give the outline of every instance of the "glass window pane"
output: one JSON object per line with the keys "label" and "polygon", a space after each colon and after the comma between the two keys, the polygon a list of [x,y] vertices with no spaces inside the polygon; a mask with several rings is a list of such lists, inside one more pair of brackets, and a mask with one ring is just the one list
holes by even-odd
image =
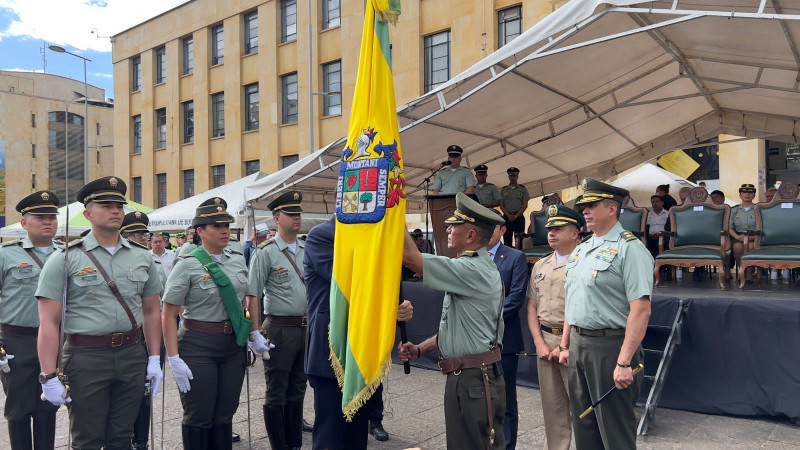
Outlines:
{"label": "glass window pane", "polygon": [[194,134],[193,111],[193,101],[190,101],[183,103],[183,143],[192,143],[194,140]]}
{"label": "glass window pane", "polygon": [[296,30],[297,17],[296,0],[281,0],[281,42],[287,42],[296,39],[297,28]]}
{"label": "glass window pane", "polygon": [[193,39],[191,36],[183,39],[183,74],[189,74],[193,73]]}
{"label": "glass window pane", "polygon": [[297,73],[282,76],[282,124],[294,123],[298,121],[297,100]]}
{"label": "glass window pane", "polygon": [[212,65],[220,64],[224,62],[224,30],[222,24],[212,28]]}
{"label": "glass window pane", "polygon": [[190,197],[194,195],[194,169],[183,170],[183,184],[184,188],[183,191],[183,199]]}
{"label": "glass window pane", "polygon": [[133,153],[137,154],[141,153],[141,131],[142,133],[141,126],[141,115],[133,116]]}
{"label": "glass window pane", "polygon": [[436,87],[450,78],[450,30],[424,37],[424,58],[425,92],[428,92]]}
{"label": "glass window pane", "polygon": [[498,48],[503,46],[521,34],[522,30],[522,15],[521,6],[516,6],[504,10],[498,11]]}
{"label": "glass window pane", "polygon": [[224,108],[224,93],[212,94],[212,137],[220,137],[225,135]]}
{"label": "glass window pane", "polygon": [[258,51],[258,19],[257,12],[251,12],[244,16],[245,30],[245,49],[244,53],[247,54],[253,53]]}
{"label": "glass window pane", "polygon": [[255,130],[259,128],[259,113],[258,90],[258,83],[245,86],[245,109],[244,113],[245,119],[245,130]]}

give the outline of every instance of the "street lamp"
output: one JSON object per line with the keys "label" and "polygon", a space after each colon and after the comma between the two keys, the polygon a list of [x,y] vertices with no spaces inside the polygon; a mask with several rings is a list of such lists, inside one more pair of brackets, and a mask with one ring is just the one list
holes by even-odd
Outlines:
{"label": "street lamp", "polygon": [[[58,45],[49,45],[48,48],[57,53],[65,53],[81,59],[83,60],[84,78],[84,147],[83,181],[84,185],[89,182],[89,168],[88,135],[88,93],[87,70],[86,63],[91,60],[82,56],[70,52]],[[68,141],[65,146],[68,147]]]}

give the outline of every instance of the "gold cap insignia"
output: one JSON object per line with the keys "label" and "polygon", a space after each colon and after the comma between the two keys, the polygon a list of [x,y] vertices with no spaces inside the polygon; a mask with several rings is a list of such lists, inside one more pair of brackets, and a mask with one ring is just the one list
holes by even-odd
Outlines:
{"label": "gold cap insignia", "polygon": [[219,198],[214,198],[214,202],[217,206],[218,205],[221,203],[221,199]]}
{"label": "gold cap insignia", "polygon": [[582,189],[585,191],[587,188],[588,184],[586,179],[583,179],[581,185]]}
{"label": "gold cap insignia", "polygon": [[223,208],[221,206],[217,206],[217,211],[219,212],[223,211]]}
{"label": "gold cap insignia", "polygon": [[140,219],[142,214],[140,213],[142,212],[136,211],[135,213],[135,217],[138,219]]}
{"label": "gold cap insignia", "polygon": [[41,199],[45,201],[48,201],[49,199],[49,194],[45,192],[44,191],[41,195]]}
{"label": "gold cap insignia", "polygon": [[115,178],[113,177],[109,179],[110,186],[115,187],[119,186],[118,185],[118,180]]}
{"label": "gold cap insignia", "polygon": [[298,199],[300,198],[298,193],[294,193],[293,198],[294,201],[300,200]]}
{"label": "gold cap insignia", "polygon": [[551,205],[548,207],[547,214],[549,216],[553,216],[557,215],[558,211],[558,209],[556,205]]}

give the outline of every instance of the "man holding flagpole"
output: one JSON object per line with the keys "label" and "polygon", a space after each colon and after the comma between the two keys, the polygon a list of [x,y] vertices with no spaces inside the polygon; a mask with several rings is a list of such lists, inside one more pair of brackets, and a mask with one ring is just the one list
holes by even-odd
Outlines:
{"label": "man holding flagpole", "polygon": [[486,248],[497,225],[502,225],[505,221],[494,212],[471,199],[465,193],[457,193],[456,198],[456,211],[445,222],[448,226],[448,247],[459,254],[456,259],[420,253],[410,237],[406,237],[403,259],[404,265],[423,275],[423,283],[426,288],[445,291],[442,314],[438,333],[418,345],[409,342],[399,344],[398,355],[402,361],[415,360],[423,354],[438,350],[440,357],[439,366],[447,378],[445,389],[444,405],[447,445],[448,449],[505,449],[503,426],[506,406],[505,385],[502,373],[500,340],[504,331],[502,316],[504,300],[502,279]]}

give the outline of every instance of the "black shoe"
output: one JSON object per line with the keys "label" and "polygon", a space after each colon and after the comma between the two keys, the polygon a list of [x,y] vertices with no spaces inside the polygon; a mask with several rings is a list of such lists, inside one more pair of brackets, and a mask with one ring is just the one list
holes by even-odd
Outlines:
{"label": "black shoe", "polygon": [[232,442],[240,442],[241,438],[237,433],[232,433]]}
{"label": "black shoe", "polygon": [[201,450],[207,450],[209,447],[211,435],[211,428],[201,428],[192,426],[182,425],[182,440],[184,449]]}
{"label": "black shoe", "polygon": [[313,432],[313,425],[308,422],[304,419],[303,420],[303,424],[302,428],[303,432]]}
{"label": "black shoe", "polygon": [[148,443],[146,442],[133,442],[131,446],[131,450],[147,450],[148,448]]}
{"label": "black shoe", "polygon": [[216,450],[232,450],[232,436],[236,434],[232,432],[232,423],[226,424],[215,424],[211,430],[211,447]]}
{"label": "black shoe", "polygon": [[264,405],[264,418],[270,445],[273,450],[282,450],[287,449],[284,422],[284,406]]}
{"label": "black shoe", "polygon": [[390,437],[383,427],[381,422],[375,421],[370,421],[369,426],[369,433],[374,436],[376,440],[381,441],[387,441]]}
{"label": "black shoe", "polygon": [[8,421],[9,438],[9,442],[12,448],[28,449],[32,448],[31,418],[24,418],[26,419]]}

